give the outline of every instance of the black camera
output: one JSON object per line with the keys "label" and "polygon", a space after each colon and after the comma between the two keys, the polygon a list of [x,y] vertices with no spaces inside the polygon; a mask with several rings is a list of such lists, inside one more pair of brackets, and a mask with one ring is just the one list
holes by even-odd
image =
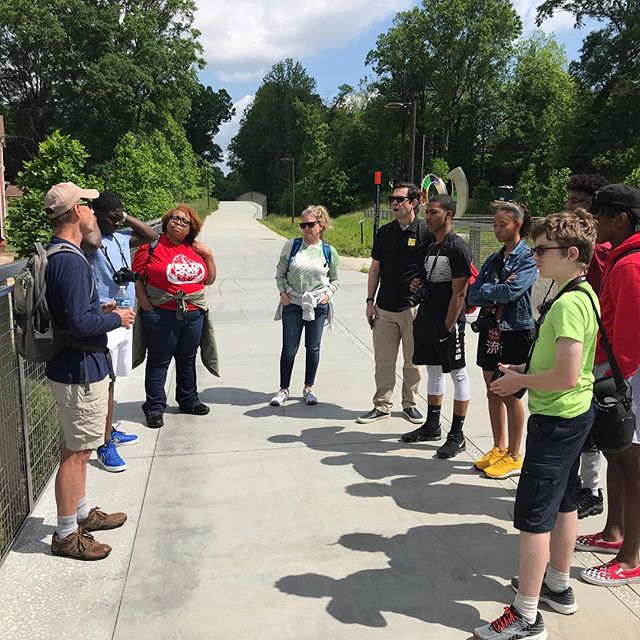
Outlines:
{"label": "black camera", "polygon": [[[512,396],[518,399],[522,399],[528,388],[525,387],[513,393]],[[497,368],[492,375],[491,382],[495,381],[504,376],[504,374]]]}
{"label": "black camera", "polygon": [[137,282],[141,280],[141,275],[137,273],[126,267],[123,267],[113,273],[113,279],[116,284],[121,285],[132,282]]}
{"label": "black camera", "polygon": [[498,321],[496,313],[497,311],[496,307],[483,307],[480,312],[476,320],[470,324],[471,330],[476,333],[487,332],[498,327]]}

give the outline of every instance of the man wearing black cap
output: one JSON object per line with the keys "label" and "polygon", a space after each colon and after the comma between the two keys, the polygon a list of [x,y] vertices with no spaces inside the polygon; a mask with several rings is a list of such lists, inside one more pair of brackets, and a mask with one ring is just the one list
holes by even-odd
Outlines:
{"label": "man wearing black cap", "polygon": [[[600,297],[601,315],[604,328],[623,376],[630,381],[634,400],[634,413],[638,419],[632,445],[620,452],[606,455],[608,461],[607,480],[607,493],[608,511],[606,524],[602,532],[578,536],[575,549],[616,554],[616,558],[605,564],[582,570],[582,578],[589,583],[605,586],[640,583],[640,415],[640,342],[637,336],[637,327],[640,316],[640,190],[624,184],[613,184],[602,187],[593,194],[591,211],[598,222],[597,242],[610,242],[612,247],[605,266]],[[596,377],[604,375],[610,367],[600,340],[596,352],[594,373]]]}

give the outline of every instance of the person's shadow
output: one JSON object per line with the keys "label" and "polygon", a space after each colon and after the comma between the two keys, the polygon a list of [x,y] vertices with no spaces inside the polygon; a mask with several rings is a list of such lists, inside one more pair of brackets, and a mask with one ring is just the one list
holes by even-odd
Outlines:
{"label": "person's shadow", "polygon": [[31,554],[29,553],[46,554],[50,554],[50,540],[56,528],[54,525],[45,524],[44,518],[31,516],[26,519],[20,534],[11,547],[12,552]]}
{"label": "person's shadow", "polygon": [[515,558],[517,554],[518,535],[509,535],[503,528],[484,523],[415,527],[405,533],[388,537],[371,533],[344,534],[337,543],[355,552],[385,553],[389,560],[389,567],[382,569],[361,570],[341,578],[313,573],[284,576],[273,585],[282,593],[309,598],[328,598],[327,612],[342,624],[358,624],[370,627],[387,627],[386,613],[398,614],[446,627],[469,631],[482,623],[477,609],[467,601],[507,602],[512,596],[511,589],[490,576],[501,576],[506,582],[516,569],[504,558]]}

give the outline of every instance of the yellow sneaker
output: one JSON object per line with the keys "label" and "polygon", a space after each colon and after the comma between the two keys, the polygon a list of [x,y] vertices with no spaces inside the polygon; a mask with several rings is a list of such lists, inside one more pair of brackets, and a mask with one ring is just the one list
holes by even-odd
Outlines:
{"label": "yellow sneaker", "polygon": [[498,447],[493,447],[492,449],[479,459],[474,462],[474,466],[479,470],[484,470],[494,464],[498,460],[505,455],[506,451],[501,451]]}
{"label": "yellow sneaker", "polygon": [[520,475],[522,464],[522,456],[515,461],[510,454],[507,453],[492,465],[486,468],[484,472],[487,477],[494,479],[504,479],[513,476]]}

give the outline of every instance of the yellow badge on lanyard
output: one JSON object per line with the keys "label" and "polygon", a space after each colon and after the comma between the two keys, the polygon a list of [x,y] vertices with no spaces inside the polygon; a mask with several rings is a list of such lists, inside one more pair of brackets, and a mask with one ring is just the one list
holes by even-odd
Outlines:
{"label": "yellow badge on lanyard", "polygon": [[410,247],[414,247],[416,244],[416,238],[408,238],[408,246]]}

